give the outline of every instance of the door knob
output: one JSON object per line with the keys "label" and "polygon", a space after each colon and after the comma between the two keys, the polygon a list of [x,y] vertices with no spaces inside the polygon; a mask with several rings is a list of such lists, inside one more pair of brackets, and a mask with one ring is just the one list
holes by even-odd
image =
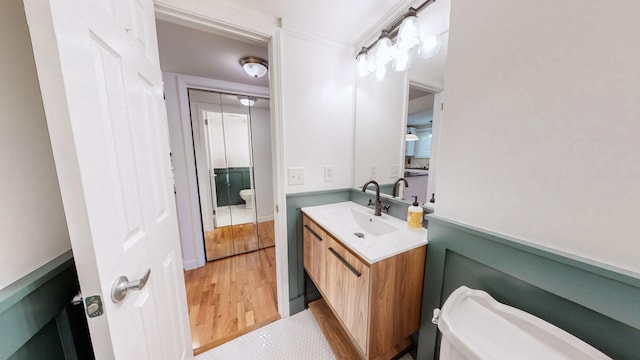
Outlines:
{"label": "door knob", "polygon": [[150,276],[151,269],[148,269],[144,276],[141,279],[132,281],[130,282],[126,276],[119,276],[115,281],[112,288],[111,294],[111,298],[114,303],[118,303],[122,301],[126,296],[128,290],[142,290],[145,286]]}

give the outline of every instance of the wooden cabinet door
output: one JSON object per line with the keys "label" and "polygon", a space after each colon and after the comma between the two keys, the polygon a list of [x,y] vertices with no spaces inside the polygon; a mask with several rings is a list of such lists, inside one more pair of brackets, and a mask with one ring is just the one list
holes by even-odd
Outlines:
{"label": "wooden cabinet door", "polygon": [[328,241],[329,237],[323,230],[306,216],[303,216],[303,259],[304,267],[311,278],[319,289],[323,291],[326,285],[325,279],[326,255],[326,247],[325,243]]}
{"label": "wooden cabinet door", "polygon": [[359,347],[362,353],[366,355],[367,351],[369,304],[370,291],[369,286],[370,271],[368,266],[348,251],[338,242],[331,238],[328,245],[326,256],[327,267],[326,272],[327,277],[326,282],[326,295],[327,299]]}

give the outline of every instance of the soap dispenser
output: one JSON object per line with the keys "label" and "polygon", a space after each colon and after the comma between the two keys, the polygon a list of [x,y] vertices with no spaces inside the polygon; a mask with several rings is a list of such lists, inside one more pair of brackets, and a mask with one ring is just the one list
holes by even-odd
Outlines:
{"label": "soap dispenser", "polygon": [[417,196],[412,196],[414,197],[414,201],[412,205],[408,207],[407,220],[407,224],[408,228],[414,230],[418,230],[422,228],[423,212],[423,208],[419,204],[417,200]]}

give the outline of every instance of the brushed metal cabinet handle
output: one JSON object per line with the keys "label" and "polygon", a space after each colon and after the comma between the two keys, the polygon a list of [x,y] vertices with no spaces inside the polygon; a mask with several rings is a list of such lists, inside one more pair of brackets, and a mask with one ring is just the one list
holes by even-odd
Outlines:
{"label": "brushed metal cabinet handle", "polygon": [[356,277],[360,277],[362,274],[336,251],[336,250],[329,246],[328,250],[340,260]]}
{"label": "brushed metal cabinet handle", "polygon": [[323,241],[322,237],[321,237],[313,230],[307,225],[305,223],[304,227],[313,235],[320,241]]}

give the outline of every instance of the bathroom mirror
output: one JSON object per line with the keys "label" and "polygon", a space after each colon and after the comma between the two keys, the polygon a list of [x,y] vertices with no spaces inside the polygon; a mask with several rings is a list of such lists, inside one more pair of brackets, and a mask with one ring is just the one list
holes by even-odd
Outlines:
{"label": "bathroom mirror", "polygon": [[251,122],[262,121],[259,106],[266,107],[266,120],[269,121],[268,108],[269,100],[195,89],[189,89],[188,93],[191,113],[200,205],[205,242],[206,258],[210,261],[255,250],[272,245],[273,236],[264,238],[264,230],[258,221],[256,193],[260,190],[269,191],[271,189],[258,189],[256,185],[256,171],[258,167],[254,165],[254,138],[256,134]]}
{"label": "bathroom mirror", "polygon": [[[410,173],[427,172],[430,181],[421,181],[410,189],[421,194],[421,204],[428,202],[435,191],[435,157],[437,142],[438,121],[442,119],[442,107],[444,84],[444,66],[447,52],[450,0],[442,0],[432,4],[418,16],[421,34],[438,34],[442,45],[440,52],[432,58],[426,59],[414,58],[408,71],[398,72],[388,69],[383,77],[375,73],[357,80],[356,93],[356,105],[354,167],[354,187],[361,190],[364,183],[370,180],[376,180],[381,186],[381,193],[391,197],[395,180]],[[419,140],[414,145],[405,140],[410,127],[427,137],[418,146]],[[415,104],[431,101],[431,110],[422,110],[422,114],[416,115]],[[431,121],[429,128],[421,122],[416,126],[407,125],[416,121],[424,121],[425,112],[432,111],[428,116]],[[412,193],[400,188],[401,198],[409,201]],[[420,150],[418,157],[409,153],[416,150]],[[430,99],[415,100],[424,96],[431,95]],[[375,191],[374,187],[370,186],[367,191]]]}

